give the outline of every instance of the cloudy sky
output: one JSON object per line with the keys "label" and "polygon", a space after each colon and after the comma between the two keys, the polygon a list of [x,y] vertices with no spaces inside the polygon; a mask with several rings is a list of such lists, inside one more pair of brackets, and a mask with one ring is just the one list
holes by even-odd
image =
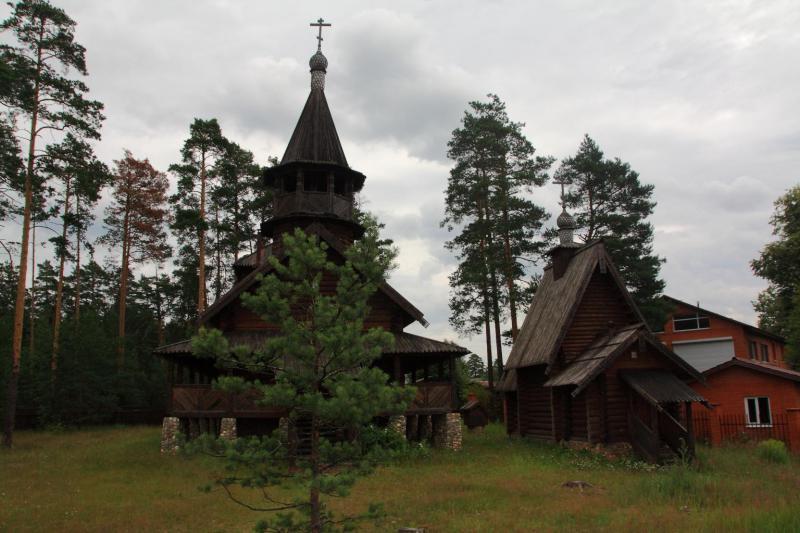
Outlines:
{"label": "cloudy sky", "polygon": [[[127,148],[164,170],[175,160],[192,118],[218,117],[225,135],[253,151],[263,164],[269,155],[281,156],[309,91],[308,59],[317,45],[308,23],[322,16],[334,26],[325,32],[324,51],[329,60],[326,92],[349,163],[367,175],[365,198],[400,247],[399,267],[391,282],[426,314],[431,327],[410,329],[432,337],[456,339],[482,353],[480,339],[459,339],[447,326],[447,278],[455,262],[442,246],[448,235],[439,228],[448,169],[446,143],[469,101],[496,92],[507,104],[512,120],[526,122],[525,132],[540,153],[562,158],[575,151],[584,133],[589,133],[609,155],[629,162],[645,182],[655,184],[655,249],[667,261],[662,270],[669,294],[751,323],[756,320],[750,303],[765,284],[751,275],[748,263],[771,236],[768,222],[774,199],[800,180],[800,10],[795,2],[677,1],[472,1],[336,2],[53,0],[78,22],[77,38],[87,49],[91,95],[105,103],[107,119],[98,152],[109,163]],[[557,189],[551,184],[536,192],[537,202],[557,211]]]}

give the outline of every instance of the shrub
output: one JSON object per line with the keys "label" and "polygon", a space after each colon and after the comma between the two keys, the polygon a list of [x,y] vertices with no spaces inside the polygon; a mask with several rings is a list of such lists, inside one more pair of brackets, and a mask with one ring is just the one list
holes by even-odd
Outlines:
{"label": "shrub", "polygon": [[784,464],[789,462],[789,454],[785,445],[781,440],[769,439],[758,444],[757,449],[759,457],[769,462]]}

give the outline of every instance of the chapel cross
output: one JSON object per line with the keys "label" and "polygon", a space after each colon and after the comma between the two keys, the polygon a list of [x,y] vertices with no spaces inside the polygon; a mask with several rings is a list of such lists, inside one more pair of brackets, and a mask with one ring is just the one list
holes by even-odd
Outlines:
{"label": "chapel cross", "polygon": [[569,181],[564,177],[562,177],[557,179],[553,179],[553,183],[561,185],[561,204],[564,209],[566,205],[565,196],[565,185],[569,184]]}
{"label": "chapel cross", "polygon": [[316,23],[310,23],[310,27],[318,27],[319,32],[317,37],[318,43],[318,51],[321,51],[321,45],[323,40],[322,33],[322,27],[329,27],[333,25],[330,23],[325,23],[323,18],[319,18]]}

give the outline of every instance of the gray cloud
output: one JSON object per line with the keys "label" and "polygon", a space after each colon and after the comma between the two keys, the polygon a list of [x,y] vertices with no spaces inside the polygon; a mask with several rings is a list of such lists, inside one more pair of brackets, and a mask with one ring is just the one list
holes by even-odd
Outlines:
{"label": "gray cloud", "polygon": [[[656,184],[656,251],[668,260],[662,271],[669,293],[750,322],[755,319],[750,303],[764,284],[749,271],[749,262],[771,237],[768,222],[774,199],[799,179],[800,139],[796,112],[800,99],[800,42],[796,36],[800,14],[793,2],[616,2],[410,1],[376,9],[355,1],[295,5],[214,0],[149,2],[59,0],[78,24],[78,40],[87,47],[92,95],[105,103],[108,118],[98,151],[108,162],[128,147],[163,170],[176,159],[193,117],[217,117],[227,135],[255,152],[262,163],[269,154],[281,156],[308,92],[308,60],[316,45],[307,23],[321,15],[335,23],[325,36],[324,48],[330,62],[327,94],[349,162],[368,176],[365,188],[368,208],[378,213],[402,249],[393,284],[424,311],[432,324],[425,334],[456,339],[447,326],[447,276],[456,263],[442,245],[449,235],[438,227],[449,166],[445,156],[447,139],[457,126],[468,101],[494,91],[506,101],[511,118],[527,124],[525,131],[541,153],[564,157],[575,151],[584,132],[592,135],[608,155],[629,161],[645,182]],[[535,191],[537,202],[556,212],[555,190]],[[481,338],[461,341],[481,351]]]}

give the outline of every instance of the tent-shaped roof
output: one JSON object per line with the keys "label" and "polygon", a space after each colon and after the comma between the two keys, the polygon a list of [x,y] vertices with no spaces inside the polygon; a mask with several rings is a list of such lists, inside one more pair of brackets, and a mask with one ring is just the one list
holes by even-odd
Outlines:
{"label": "tent-shaped roof", "polygon": [[607,270],[620,289],[622,295],[641,323],[645,322],[614,266],[601,240],[597,240],[576,250],[564,274],[555,281],[552,267],[547,268],[533,299],[532,303],[509,355],[506,368],[513,369],[542,364],[551,365],[556,357],[558,349],[576,312],[595,269]]}
{"label": "tent-shaped roof", "polygon": [[313,88],[310,93],[282,159],[281,164],[299,161],[325,163],[332,163],[344,167],[349,167],[323,90],[319,88]]}

